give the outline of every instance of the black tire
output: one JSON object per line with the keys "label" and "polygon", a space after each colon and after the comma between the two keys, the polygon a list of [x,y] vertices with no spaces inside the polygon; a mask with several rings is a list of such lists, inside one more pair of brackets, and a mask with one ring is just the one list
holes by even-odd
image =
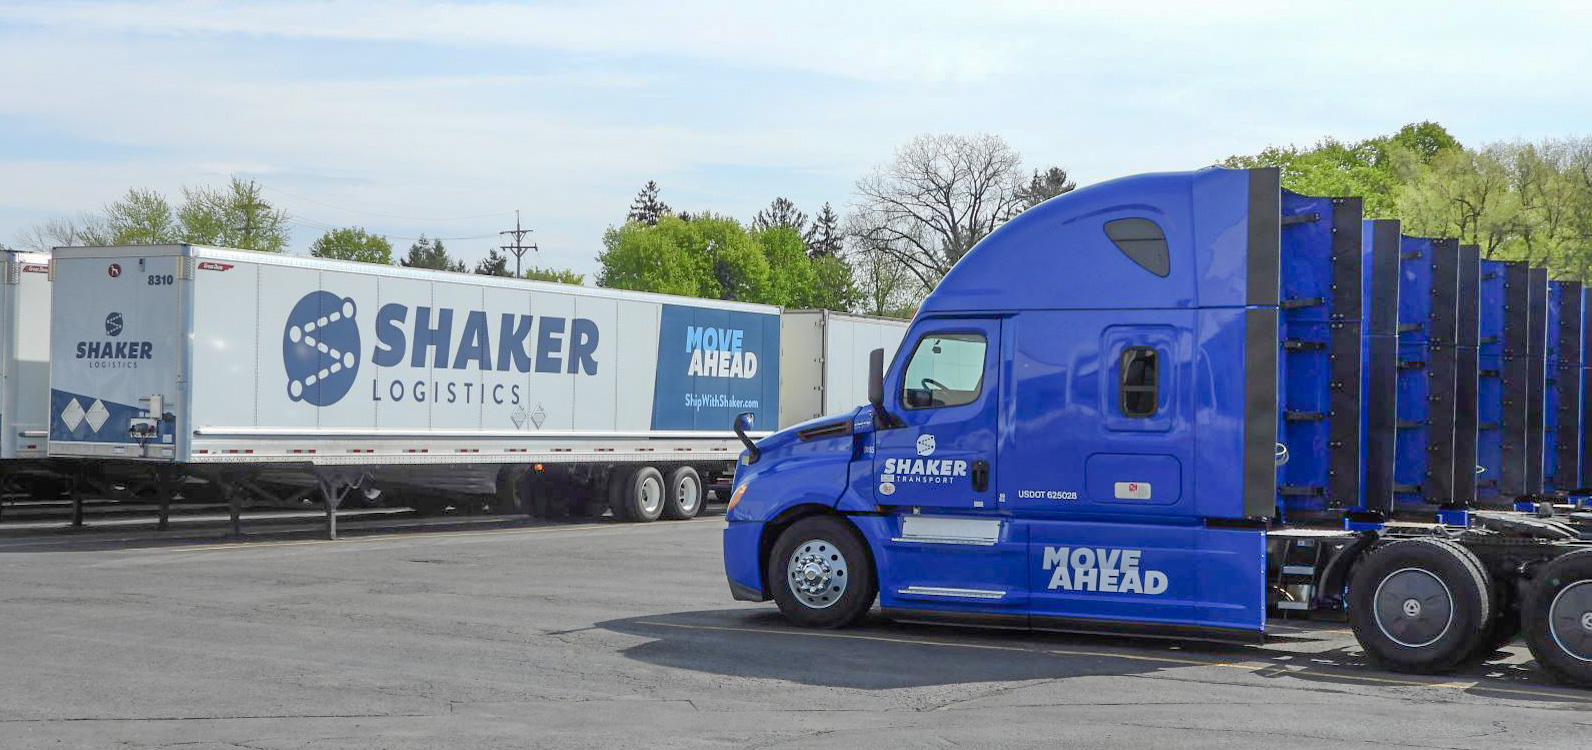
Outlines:
{"label": "black tire", "polygon": [[1351,580],[1349,618],[1356,637],[1371,660],[1396,671],[1435,673],[1450,670],[1477,652],[1492,623],[1493,590],[1490,576],[1471,552],[1451,541],[1435,539],[1410,539],[1390,542],[1373,549],[1357,567]]}
{"label": "black tire", "polygon": [[1550,561],[1535,576],[1528,588],[1522,608],[1523,629],[1528,646],[1542,668],[1563,683],[1592,688],[1592,549],[1575,551]]}
{"label": "black tire", "polygon": [[625,485],[620,504],[624,508],[627,519],[638,522],[652,522],[661,517],[665,503],[665,481],[660,471],[650,466],[643,466],[631,473]]}
{"label": "black tire", "polygon": [[703,482],[695,468],[684,466],[669,472],[662,515],[666,518],[678,520],[687,520],[695,517],[701,510],[706,500],[706,493]]}
{"label": "black tire", "polygon": [[[877,584],[872,557],[862,537],[849,522],[837,516],[815,516],[796,521],[778,537],[765,564],[766,579],[773,597],[784,615],[798,626],[820,628],[840,628],[856,622],[870,610],[877,593]],[[813,567],[815,575],[808,577],[792,569]]]}
{"label": "black tire", "polygon": [[625,499],[629,482],[635,471],[629,467],[618,467],[609,472],[607,491],[608,506],[612,510],[616,520],[621,521],[632,521],[627,512],[627,506]]}

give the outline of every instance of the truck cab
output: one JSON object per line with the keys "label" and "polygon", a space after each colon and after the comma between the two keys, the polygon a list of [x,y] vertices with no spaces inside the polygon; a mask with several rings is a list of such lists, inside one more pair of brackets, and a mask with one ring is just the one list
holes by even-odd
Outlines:
{"label": "truck cab", "polygon": [[[893,362],[877,373],[873,402],[850,414],[800,425],[763,441],[738,469],[725,549],[732,589],[743,599],[798,600],[808,590],[820,625],[846,620],[871,592],[863,577],[873,577],[883,611],[896,619],[1074,630],[1128,629],[1192,637],[1251,640],[1264,630],[1265,519],[1272,515],[1276,416],[1279,190],[1275,170],[1213,170],[1134,176],[1070,193],[1018,216],[973,249],[924,302]],[[823,528],[821,543],[788,550],[780,542],[797,523]]]}

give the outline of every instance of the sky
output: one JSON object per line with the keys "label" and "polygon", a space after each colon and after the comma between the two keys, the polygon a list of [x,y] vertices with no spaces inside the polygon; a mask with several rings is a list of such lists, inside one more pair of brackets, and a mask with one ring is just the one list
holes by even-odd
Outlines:
{"label": "sky", "polygon": [[1064,167],[1082,184],[1143,171],[1192,169],[1270,145],[1372,137],[1421,119],[1439,121],[1464,143],[1588,135],[1592,121],[1592,3],[1333,3],[988,0],[955,2],[632,0],[533,3],[388,0],[225,2],[218,0],[0,0],[0,244],[40,221],[98,208],[137,186],[179,197],[182,185],[221,185],[232,175],[257,181],[294,218],[291,248],[299,253],[329,227],[356,225],[391,237],[398,253],[424,232],[471,262],[499,243],[518,210],[540,248],[533,263],[593,274],[604,229],[621,222],[641,184],[654,179],[674,209],[725,213],[746,221],[778,195],[812,214],[827,200],[842,212],[854,200],[854,183],[918,133],[997,133],[1021,153],[1028,168]]}

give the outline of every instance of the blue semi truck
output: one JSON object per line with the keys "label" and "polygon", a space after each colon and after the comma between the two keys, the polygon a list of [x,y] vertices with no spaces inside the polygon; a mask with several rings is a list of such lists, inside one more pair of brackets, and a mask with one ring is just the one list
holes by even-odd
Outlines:
{"label": "blue semi truck", "polygon": [[1303,196],[1281,188],[1277,169],[1211,169],[1127,177],[1063,194],[1014,218],[969,251],[923,303],[892,363],[872,357],[869,405],[750,441],[745,416],[735,425],[746,446],[736,473],[723,539],[726,574],[736,600],[775,601],[789,619],[804,626],[839,627],[855,622],[878,600],[884,615],[902,621],[1238,641],[1263,640],[1269,616],[1346,617],[1368,655],[1393,669],[1437,673],[1485,656],[1521,632],[1541,665],[1563,681],[1592,686],[1592,553],[1581,475],[1592,470],[1583,426],[1591,422],[1583,288],[1519,263],[1492,261],[1454,240],[1405,236],[1396,220],[1364,220],[1360,198]]}

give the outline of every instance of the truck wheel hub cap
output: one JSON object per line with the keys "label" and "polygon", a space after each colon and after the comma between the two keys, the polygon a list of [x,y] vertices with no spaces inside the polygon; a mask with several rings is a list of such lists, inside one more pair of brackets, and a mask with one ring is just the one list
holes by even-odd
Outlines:
{"label": "truck wheel hub cap", "polygon": [[824,609],[836,603],[845,591],[848,570],[845,558],[833,544],[825,540],[813,540],[802,543],[794,550],[787,563],[787,574],[790,590],[803,605],[815,609]]}
{"label": "truck wheel hub cap", "polygon": [[1445,583],[1430,571],[1418,568],[1404,568],[1388,575],[1380,582],[1373,596],[1373,614],[1378,627],[1384,635],[1398,645],[1408,648],[1422,648],[1434,644],[1448,632],[1451,626],[1455,607],[1452,595]]}
{"label": "truck wheel hub cap", "polygon": [[1567,654],[1583,662],[1592,662],[1592,580],[1581,580],[1573,583],[1558,592],[1549,608],[1548,617],[1550,634],[1556,645]]}

